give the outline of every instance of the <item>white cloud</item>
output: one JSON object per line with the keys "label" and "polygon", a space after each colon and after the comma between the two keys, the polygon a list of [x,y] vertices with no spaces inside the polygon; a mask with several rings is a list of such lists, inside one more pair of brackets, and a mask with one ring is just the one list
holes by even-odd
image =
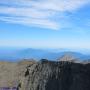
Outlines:
{"label": "white cloud", "polygon": [[19,8],[9,7],[0,7],[0,13],[7,14],[15,16],[24,16],[30,18],[46,18],[52,15],[49,14],[52,12],[48,11],[42,11],[32,8],[25,8],[27,7],[23,8]]}
{"label": "white cloud", "polygon": [[51,10],[56,11],[62,11],[60,12],[69,11],[76,10],[77,9],[88,3],[90,3],[90,0],[44,0],[46,1],[36,2],[38,3],[32,2],[32,6],[36,8],[43,9]]}
{"label": "white cloud", "polygon": [[[86,4],[90,3],[90,0],[39,0],[37,1],[33,0],[35,1],[31,0],[1,0],[0,3],[1,4],[5,4],[5,6],[1,5],[3,6],[0,6],[0,14],[3,14],[7,16],[0,17],[0,20],[7,22],[14,23],[22,24],[32,26],[44,27],[45,28],[56,29],[54,30],[62,28],[63,26],[61,28],[62,23],[61,25],[60,21],[54,19],[57,17],[57,13],[72,12],[75,10],[76,10]],[[7,6],[8,4],[9,6],[9,7]]]}
{"label": "white cloud", "polygon": [[26,18],[21,17],[23,18],[17,17],[18,18],[14,17],[16,18],[12,17],[1,17],[0,20],[3,21],[7,22],[8,23],[14,23],[26,25],[31,26],[29,25],[33,26],[37,26],[51,29],[57,30],[57,28],[59,28],[58,24],[55,22],[51,22],[50,20],[46,19],[31,19],[33,18],[29,19],[25,17]]}

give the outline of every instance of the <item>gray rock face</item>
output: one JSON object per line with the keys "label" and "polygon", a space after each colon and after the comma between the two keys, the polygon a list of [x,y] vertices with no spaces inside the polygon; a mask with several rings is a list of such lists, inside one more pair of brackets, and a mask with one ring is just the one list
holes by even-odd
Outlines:
{"label": "gray rock face", "polygon": [[24,78],[22,78],[20,84],[21,84],[21,88],[20,86],[19,90],[90,90],[90,64],[86,64],[76,63],[65,61],[56,62],[48,61],[41,61],[39,62],[29,66],[28,67],[25,73]]}

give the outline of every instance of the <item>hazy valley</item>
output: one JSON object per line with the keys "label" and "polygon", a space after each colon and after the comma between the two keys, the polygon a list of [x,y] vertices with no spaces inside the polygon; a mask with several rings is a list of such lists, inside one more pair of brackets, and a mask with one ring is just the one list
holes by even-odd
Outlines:
{"label": "hazy valley", "polygon": [[27,48],[20,48],[22,49],[16,48],[7,48],[3,49],[5,48],[0,48],[0,60],[9,61],[13,61],[11,62],[16,61],[24,59],[33,59],[37,60],[44,59],[53,60],[54,61],[60,58],[64,55],[66,54],[67,56],[67,54],[71,56],[77,58],[75,59],[84,60],[90,59],[90,54],[89,53],[90,51],[88,50],[76,50],[70,49],[72,50],[68,49],[41,49]]}

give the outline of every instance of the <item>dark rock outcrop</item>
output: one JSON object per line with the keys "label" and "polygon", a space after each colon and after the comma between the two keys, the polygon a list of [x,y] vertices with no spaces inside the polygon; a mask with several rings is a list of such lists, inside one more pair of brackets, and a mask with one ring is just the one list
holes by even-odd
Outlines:
{"label": "dark rock outcrop", "polygon": [[66,61],[55,62],[51,61],[47,61],[43,60],[45,61],[41,61],[32,65],[28,66],[28,67],[24,76],[25,77],[20,80],[21,86],[19,90],[90,90],[90,64],[75,63]]}

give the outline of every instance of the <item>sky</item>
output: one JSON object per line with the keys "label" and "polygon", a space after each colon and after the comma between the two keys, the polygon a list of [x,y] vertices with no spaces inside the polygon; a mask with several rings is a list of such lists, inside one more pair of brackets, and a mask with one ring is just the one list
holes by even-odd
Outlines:
{"label": "sky", "polygon": [[41,48],[82,48],[90,49],[90,0],[0,0],[0,46],[11,47],[25,47],[30,48],[28,47]]}

